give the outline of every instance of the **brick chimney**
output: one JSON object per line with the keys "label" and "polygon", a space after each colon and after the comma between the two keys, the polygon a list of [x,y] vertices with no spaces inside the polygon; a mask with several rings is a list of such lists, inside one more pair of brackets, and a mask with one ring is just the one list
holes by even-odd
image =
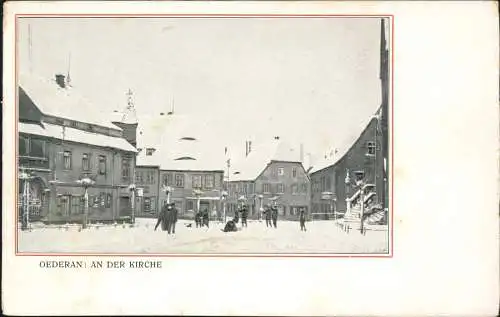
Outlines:
{"label": "brick chimney", "polygon": [[62,89],[66,88],[66,80],[65,75],[60,74],[56,74],[55,77],[56,83],[57,83],[59,87],[64,88]]}

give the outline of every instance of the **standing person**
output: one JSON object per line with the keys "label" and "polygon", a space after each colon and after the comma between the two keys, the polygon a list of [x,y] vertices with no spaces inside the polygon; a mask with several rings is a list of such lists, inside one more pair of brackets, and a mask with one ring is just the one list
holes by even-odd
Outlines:
{"label": "standing person", "polygon": [[306,216],[304,208],[301,208],[300,211],[299,218],[301,231],[307,231],[306,226],[305,228]]}
{"label": "standing person", "polygon": [[248,209],[246,205],[243,205],[241,210],[242,226],[243,227],[247,227],[247,221],[248,213]]}
{"label": "standing person", "polygon": [[161,227],[162,231],[166,231],[166,218],[167,208],[166,203],[164,203],[158,215],[158,217],[157,222],[155,226],[154,230],[155,232],[160,224],[161,224]]}
{"label": "standing person", "polygon": [[208,209],[205,209],[202,213],[202,218],[203,220],[202,227],[205,226],[209,227],[209,214]]}
{"label": "standing person", "polygon": [[272,220],[274,228],[277,228],[278,210],[276,205],[275,204],[272,208]]}
{"label": "standing person", "polygon": [[235,211],[235,215],[233,220],[237,225],[239,222],[239,209],[238,207]]}
{"label": "standing person", "polygon": [[[168,214],[169,216],[169,221],[170,227],[172,234],[175,234],[175,228],[177,220],[178,215],[178,211],[176,207],[174,202],[173,201],[170,205],[170,210]],[[170,230],[169,233],[170,235]]]}
{"label": "standing person", "polygon": [[270,206],[266,206],[264,212],[266,223],[266,227],[272,227],[271,216],[271,211],[269,207]]}

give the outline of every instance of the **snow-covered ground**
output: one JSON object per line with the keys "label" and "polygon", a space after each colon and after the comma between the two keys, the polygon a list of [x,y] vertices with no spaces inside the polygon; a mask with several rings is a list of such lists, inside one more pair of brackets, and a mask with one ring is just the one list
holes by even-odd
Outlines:
{"label": "snow-covered ground", "polygon": [[185,227],[190,221],[179,220],[176,227],[176,234],[168,236],[166,232],[160,230],[154,231],[155,219],[137,219],[136,223],[133,228],[128,225],[91,225],[87,230],[81,230],[79,225],[48,226],[38,227],[34,225],[32,231],[19,231],[19,252],[53,252],[62,253],[66,252],[91,253],[275,253],[387,253],[388,247],[388,235],[387,226],[370,227],[364,236],[357,230],[352,230],[348,233],[332,221],[316,221],[307,223],[307,232],[300,232],[299,222],[284,221],[278,222],[278,229],[266,228],[265,222],[249,221],[247,228],[242,228],[239,232],[226,233],[222,232],[223,224],[219,223],[211,223],[209,228]]}

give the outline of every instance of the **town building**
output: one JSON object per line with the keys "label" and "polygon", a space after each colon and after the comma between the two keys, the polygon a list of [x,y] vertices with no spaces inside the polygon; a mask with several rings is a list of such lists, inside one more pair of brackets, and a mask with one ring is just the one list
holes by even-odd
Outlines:
{"label": "town building", "polygon": [[229,164],[230,175],[227,187],[228,191],[228,213],[233,216],[238,207],[239,198],[244,198],[249,208],[249,218],[259,218],[261,208],[276,200],[280,219],[297,220],[300,207],[309,210],[309,202],[310,184],[308,175],[302,163],[302,151],[297,151],[286,143],[277,137],[273,140],[255,145],[248,146],[243,157],[233,159],[235,164]]}
{"label": "town building", "polygon": [[24,189],[24,180],[19,180],[19,207],[24,208],[28,204],[30,219],[48,222],[81,222],[84,211],[84,190],[81,179],[90,179],[94,182],[88,189],[89,204],[88,221],[116,221],[130,219],[132,215],[129,186],[134,182],[136,149],[123,137],[123,130],[105,119],[98,105],[93,104],[78,94],[76,90],[69,85],[64,75],[56,75],[54,80],[48,80],[29,74],[19,75],[18,100],[19,118],[18,127],[18,162],[19,174],[28,173],[30,177],[28,194]]}
{"label": "town building", "polygon": [[[312,168],[311,173],[312,190],[311,197],[312,213],[328,219],[337,215],[342,216],[348,213],[351,217],[351,211],[359,217],[362,196],[366,207],[378,203],[385,211],[389,206],[388,199],[389,134],[388,125],[389,82],[389,55],[387,41],[387,29],[383,18],[381,22],[380,62],[381,104],[372,116],[366,119],[359,127],[356,133],[342,143],[331,156],[327,156]],[[382,221],[387,221],[386,217]]]}
{"label": "town building", "polygon": [[[142,197],[137,197],[137,217],[156,217],[158,212],[168,199],[176,204],[179,214],[179,218],[192,219],[197,210],[207,210],[212,215],[217,214],[219,217],[222,213],[221,197],[223,192],[224,160],[223,149],[219,149],[203,137],[207,128],[202,121],[198,121],[195,117],[176,114],[172,111],[154,116],[145,116],[139,119],[137,138],[137,144],[139,152],[137,159],[136,178],[136,187],[142,191]],[[171,188],[168,198],[166,188]]]}

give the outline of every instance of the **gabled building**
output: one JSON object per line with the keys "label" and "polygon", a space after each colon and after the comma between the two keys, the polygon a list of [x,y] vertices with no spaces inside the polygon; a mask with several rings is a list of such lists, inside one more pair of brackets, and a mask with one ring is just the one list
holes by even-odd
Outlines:
{"label": "gabled building", "polygon": [[77,90],[67,85],[64,75],[56,75],[55,80],[48,80],[30,75],[20,74],[18,90],[19,95],[18,102],[19,115],[18,130],[18,167],[20,171],[29,173],[31,177],[28,196],[23,189],[23,182],[19,180],[19,203],[21,207],[24,198],[29,197],[30,219],[51,222],[78,222],[82,220],[84,209],[84,190],[78,181],[84,178],[91,178],[95,183],[88,189],[89,199],[89,209],[88,220],[93,221],[112,221],[131,218],[131,205],[128,187],[133,181],[136,150],[123,136],[123,130],[105,119],[98,105],[93,104],[78,94]]}
{"label": "gabled building", "polygon": [[[389,206],[389,128],[388,124],[389,118],[389,62],[388,27],[385,19],[381,19],[380,62],[381,104],[375,114],[359,126],[358,132],[343,142],[336,151],[335,155],[329,156],[314,166],[311,172],[312,191],[311,198],[313,213],[325,214],[337,212],[341,214],[359,212],[362,195],[365,207],[375,203],[387,210]],[[356,185],[356,178],[363,179],[362,187]]]}
{"label": "gabled building", "polygon": [[244,197],[250,209],[249,217],[254,219],[259,217],[260,208],[274,200],[277,202],[280,218],[296,220],[300,207],[309,210],[309,198],[310,188],[308,175],[302,164],[301,152],[291,147],[277,137],[270,142],[258,144],[247,150],[244,157],[234,159],[234,164],[230,164],[230,175],[228,185],[228,213],[233,216],[237,208],[239,198]]}
{"label": "gabled building", "polygon": [[151,217],[156,216],[161,207],[167,200],[166,187],[170,187],[174,190],[170,194],[171,201],[175,203],[179,211],[179,218],[194,218],[194,212],[199,209],[222,214],[221,200],[224,171],[224,149],[215,148],[213,144],[203,136],[203,121],[197,122],[196,118],[178,115],[171,112],[140,119],[137,140],[140,152],[137,159],[136,182],[138,188],[143,188],[144,195],[138,205],[142,207],[142,211],[138,211],[138,216]]}

